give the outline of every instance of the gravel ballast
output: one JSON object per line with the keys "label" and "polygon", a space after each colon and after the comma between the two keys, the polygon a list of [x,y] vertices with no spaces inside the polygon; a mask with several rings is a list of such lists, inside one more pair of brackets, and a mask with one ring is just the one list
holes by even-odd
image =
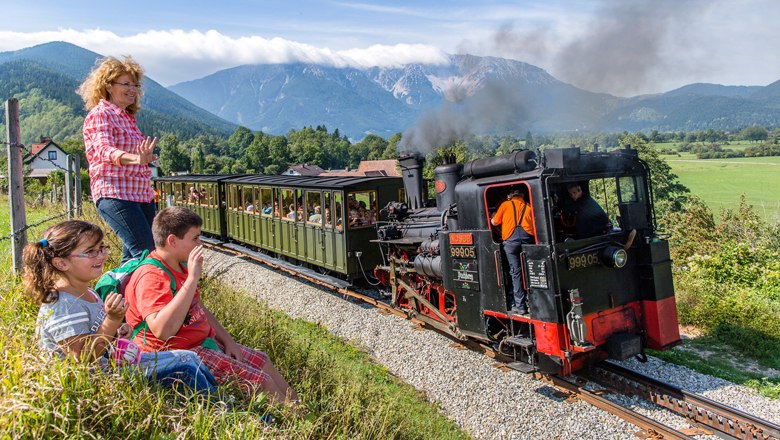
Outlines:
{"label": "gravel ballast", "polygon": [[[396,376],[425,393],[431,401],[438,402],[443,413],[476,439],[535,439],[540,438],[635,439],[637,427],[581,401],[568,401],[554,395],[556,390],[517,371],[504,372],[492,366],[495,361],[481,354],[452,347],[452,341],[435,332],[416,330],[408,320],[395,316],[378,313],[378,309],[349,301],[323,288],[299,280],[255,262],[217,251],[207,250],[204,274],[217,278],[233,289],[243,291],[294,318],[299,318],[319,324],[335,335],[362,349]],[[631,360],[622,365],[738,408],[775,423],[780,423],[780,401],[768,399],[750,389],[652,358],[645,365]],[[690,427],[684,419],[646,403],[623,396],[615,396],[611,399],[677,429]]]}

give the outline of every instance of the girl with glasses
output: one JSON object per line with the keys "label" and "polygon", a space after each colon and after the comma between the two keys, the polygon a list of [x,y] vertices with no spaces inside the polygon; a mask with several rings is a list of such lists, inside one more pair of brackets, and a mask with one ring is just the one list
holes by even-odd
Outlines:
{"label": "girl with glasses", "polygon": [[[137,369],[148,377],[167,385],[181,383],[196,390],[214,391],[215,380],[195,352],[183,350],[155,353],[140,353],[137,346],[127,341],[131,336],[132,328],[122,321],[129,306],[121,294],[109,293],[104,303],[90,287],[91,283],[103,274],[103,265],[109,254],[109,247],[103,244],[103,231],[93,223],[77,220],[69,220],[51,227],[37,243],[27,245],[24,250],[24,286],[33,301],[40,305],[37,331],[42,349],[62,359],[69,357],[85,362],[96,361],[101,368],[108,369],[117,364]],[[123,354],[118,348],[126,350]]]}

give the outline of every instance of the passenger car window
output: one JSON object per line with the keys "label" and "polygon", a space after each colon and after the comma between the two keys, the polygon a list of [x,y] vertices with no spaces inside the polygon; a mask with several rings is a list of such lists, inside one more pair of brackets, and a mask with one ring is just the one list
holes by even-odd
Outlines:
{"label": "passenger car window", "polygon": [[323,222],[323,217],[322,210],[323,212],[321,192],[317,191],[306,191],[306,198],[307,223],[316,226],[322,226]]}
{"label": "passenger car window", "polygon": [[377,214],[377,194],[375,190],[350,192],[348,195],[348,202],[347,211],[349,229],[373,226],[376,222]]}

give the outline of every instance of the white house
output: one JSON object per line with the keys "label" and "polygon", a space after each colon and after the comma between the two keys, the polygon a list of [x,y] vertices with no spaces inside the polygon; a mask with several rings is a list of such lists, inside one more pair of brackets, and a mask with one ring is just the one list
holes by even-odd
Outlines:
{"label": "white house", "polygon": [[[24,163],[30,165],[31,171],[28,177],[45,180],[51,172],[60,169],[67,169],[67,154],[54,142],[49,138],[42,138],[41,142],[32,144],[30,154],[24,158]],[[87,164],[82,164],[83,168]]]}

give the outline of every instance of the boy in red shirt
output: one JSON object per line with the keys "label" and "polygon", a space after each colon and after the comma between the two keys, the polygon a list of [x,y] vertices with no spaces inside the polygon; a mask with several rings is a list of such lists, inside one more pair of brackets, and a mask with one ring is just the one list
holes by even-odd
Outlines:
{"label": "boy in red shirt", "polygon": [[144,320],[148,327],[137,334],[134,340],[143,351],[159,351],[173,349],[195,350],[220,384],[232,379],[247,391],[257,389],[267,392],[272,402],[297,402],[297,395],[278,372],[265,353],[238,344],[201,302],[198,283],[201,276],[203,263],[203,250],[200,238],[202,219],[195,213],[187,208],[175,206],[163,209],[154,218],[152,228],[156,249],[148,256],[162,262],[174,278],[176,291],[174,295],[170,276],[161,269],[150,264],[143,265],[134,271],[125,290],[125,297],[130,306],[125,319],[134,328]]}

